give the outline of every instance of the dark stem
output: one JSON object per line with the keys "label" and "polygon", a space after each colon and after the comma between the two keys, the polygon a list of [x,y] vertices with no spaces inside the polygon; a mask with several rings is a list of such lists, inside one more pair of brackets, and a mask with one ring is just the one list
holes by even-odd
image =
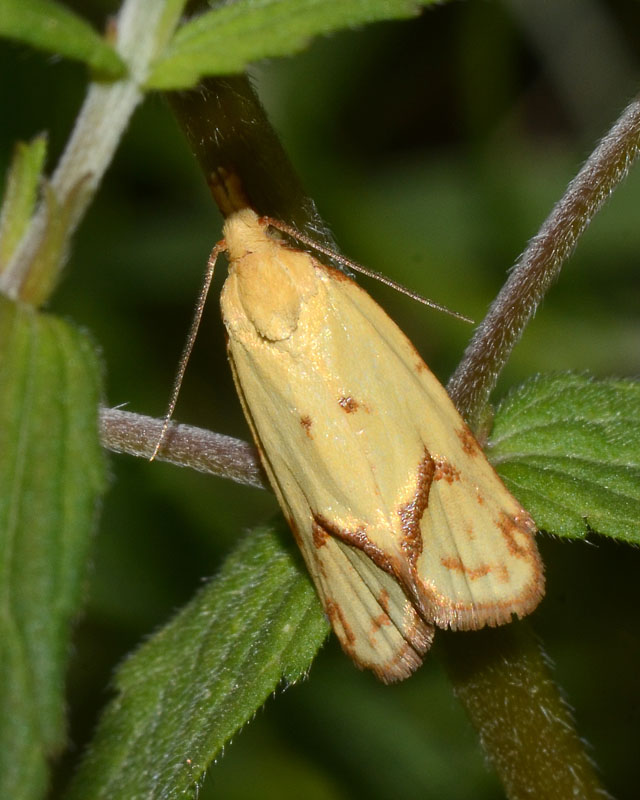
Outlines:
{"label": "dark stem", "polygon": [[553,680],[551,666],[529,625],[523,622],[516,622],[506,626],[469,633],[447,632],[439,634],[447,670],[457,696],[478,732],[483,749],[489,756],[510,800],[565,800],[570,797],[585,800],[603,800],[612,796],[601,785],[594,766],[575,727],[571,711]]}
{"label": "dark stem", "polygon": [[197,91],[172,93],[168,95],[170,105],[208,182],[211,175],[223,168],[238,175],[254,209],[260,214],[284,221],[316,241],[334,250],[338,249],[328,228],[319,215],[313,202],[304,191],[301,183],[247,78],[243,75],[202,81]]}

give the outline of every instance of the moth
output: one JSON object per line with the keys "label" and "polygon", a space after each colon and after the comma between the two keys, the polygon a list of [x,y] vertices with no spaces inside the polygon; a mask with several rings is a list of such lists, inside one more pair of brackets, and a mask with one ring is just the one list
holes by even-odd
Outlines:
{"label": "moth", "polygon": [[436,627],[463,630],[503,624],[532,612],[544,593],[543,569],[534,539],[535,523],[499,479],[444,389],[408,339],[382,309],[353,279],[271,234],[269,224],[247,206],[231,210],[211,260],[226,249],[230,269],[221,294],[221,310],[228,337],[228,355],[238,395],[268,478],[303,556],[326,613],[343,648],[358,667],[372,670],[384,683],[405,679],[418,667],[431,644]]}

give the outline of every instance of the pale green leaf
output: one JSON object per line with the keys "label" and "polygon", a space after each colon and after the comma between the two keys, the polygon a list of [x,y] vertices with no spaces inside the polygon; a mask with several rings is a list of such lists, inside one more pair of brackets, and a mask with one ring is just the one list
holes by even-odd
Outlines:
{"label": "pale green leaf", "polygon": [[39,798],[47,784],[47,759],[61,750],[65,738],[64,673],[70,651],[70,627],[80,604],[97,497],[103,485],[103,459],[98,440],[97,415],[99,392],[99,371],[93,350],[86,338],[64,322],[0,297],[0,710],[0,798]]}
{"label": "pale green leaf", "polygon": [[116,697],[106,709],[95,738],[65,800],[130,800],[134,798],[174,798],[187,796],[225,744],[253,715],[282,681],[290,684],[305,675],[329,628],[316,595],[296,552],[282,544],[278,533],[257,529],[244,538],[227,560],[218,576],[195,596],[191,602],[123,664],[116,677]]}
{"label": "pale green leaf", "polygon": [[66,7],[52,0],[1,0],[0,5],[0,36],[17,40],[47,52],[84,62],[103,78],[115,80],[124,76],[127,71],[126,66],[114,49],[104,38],[97,34],[89,24]]}
{"label": "pale green leaf", "polygon": [[147,86],[158,89],[177,89],[192,86],[203,76],[237,73],[243,70],[249,63],[260,59],[290,55],[304,48],[313,37],[381,20],[406,18],[418,14],[421,6],[435,1],[433,0],[313,0],[239,0],[223,4],[189,21],[179,29],[152,71]]}
{"label": "pale green leaf", "polygon": [[640,544],[640,383],[632,380],[594,380],[581,375],[564,374],[537,377],[507,397],[497,410],[488,450],[489,457],[512,492],[532,514],[539,528],[558,535],[582,538],[590,531]]}
{"label": "pale green leaf", "polygon": [[20,142],[16,146],[7,179],[5,191],[0,212],[0,273],[4,270],[24,232],[29,221],[35,205],[41,174],[46,153],[46,137],[38,136],[29,143]]}
{"label": "pale green leaf", "polygon": [[67,255],[71,231],[77,218],[77,208],[83,204],[86,192],[91,190],[88,184],[88,176],[84,176],[66,195],[63,203],[60,203],[51,185],[45,182],[42,192],[46,209],[46,215],[37,248],[31,255],[20,289],[19,299],[33,306],[40,306],[48,300],[60,277]]}

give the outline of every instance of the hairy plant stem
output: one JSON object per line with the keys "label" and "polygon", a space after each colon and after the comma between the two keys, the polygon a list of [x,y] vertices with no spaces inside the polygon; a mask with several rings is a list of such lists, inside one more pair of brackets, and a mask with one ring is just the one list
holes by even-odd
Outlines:
{"label": "hairy plant stem", "polygon": [[[144,96],[142,87],[152,60],[165,43],[177,21],[186,0],[125,0],[115,23],[115,48],[127,64],[129,73],[123,80],[107,83],[91,82],[69,140],[48,185],[50,200],[42,199],[20,243],[6,268],[0,276],[0,291],[13,299],[19,299],[36,306],[46,302],[63,268],[71,236],[88,208],[134,111]],[[50,228],[64,212],[64,228],[60,251],[46,253]]]}
{"label": "hairy plant stem", "polygon": [[517,262],[482,323],[478,327],[447,387],[449,394],[464,417],[474,428],[482,415],[500,373],[522,333],[549,288],[557,278],[563,265],[574,249],[581,235],[612,192],[626,176],[640,149],[640,100],[636,98],[629,105],[619,119],[601,141],[576,176]]}
{"label": "hairy plant stem", "polygon": [[[177,466],[185,466],[208,474],[227,478],[239,483],[260,488],[268,488],[255,447],[244,441],[189,425],[171,423],[155,459],[169,462]],[[123,453],[149,459],[159,439],[163,424],[162,420],[118,409],[101,408],[100,413],[100,426],[103,446],[114,452]]]}

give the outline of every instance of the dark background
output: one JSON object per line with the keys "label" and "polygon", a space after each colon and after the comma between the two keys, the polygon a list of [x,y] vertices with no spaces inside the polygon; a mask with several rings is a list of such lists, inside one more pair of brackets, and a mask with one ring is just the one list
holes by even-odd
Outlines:
{"label": "dark background", "polygon": [[[517,256],[588,154],[638,88],[640,9],[635,1],[553,3],[510,1],[453,3],[429,9],[418,20],[380,25],[319,40],[298,57],[265,63],[251,71],[257,88],[308,191],[331,226],[345,254],[479,321]],[[103,354],[108,404],[161,416],[208,254],[222,224],[195,163],[162,97],[154,94],[137,113],[83,227],[51,309],[87,329]],[[209,776],[200,797],[247,798],[258,789],[263,798],[432,798],[486,800],[503,795],[446,680],[436,647],[417,676],[391,689],[356,671],[331,639],[315,662],[309,680],[272,700],[234,741]],[[157,463],[112,456],[111,480],[96,541],[85,615],[78,624],[70,680],[71,752],[60,766],[59,785],[92,730],[114,666],[141,638],[163,623],[217,567],[242,531],[278,512],[272,495]],[[544,535],[540,543],[548,574],[548,596],[532,619],[608,786],[619,799],[637,797],[637,744],[640,727],[639,551],[593,536],[588,543],[569,543]],[[639,278],[640,234],[640,175],[636,169],[592,225],[512,357],[495,397],[536,372],[571,369],[606,376],[636,376],[640,370]],[[3,175],[14,141],[49,131],[51,169],[67,138],[87,85],[84,69],[2,41],[0,45],[0,165]],[[214,295],[183,387],[177,419],[248,438],[226,363],[223,332]],[[471,329],[368,281],[366,287],[404,328],[438,376],[445,382],[460,358]],[[77,1],[74,6],[100,26],[118,4]]]}

